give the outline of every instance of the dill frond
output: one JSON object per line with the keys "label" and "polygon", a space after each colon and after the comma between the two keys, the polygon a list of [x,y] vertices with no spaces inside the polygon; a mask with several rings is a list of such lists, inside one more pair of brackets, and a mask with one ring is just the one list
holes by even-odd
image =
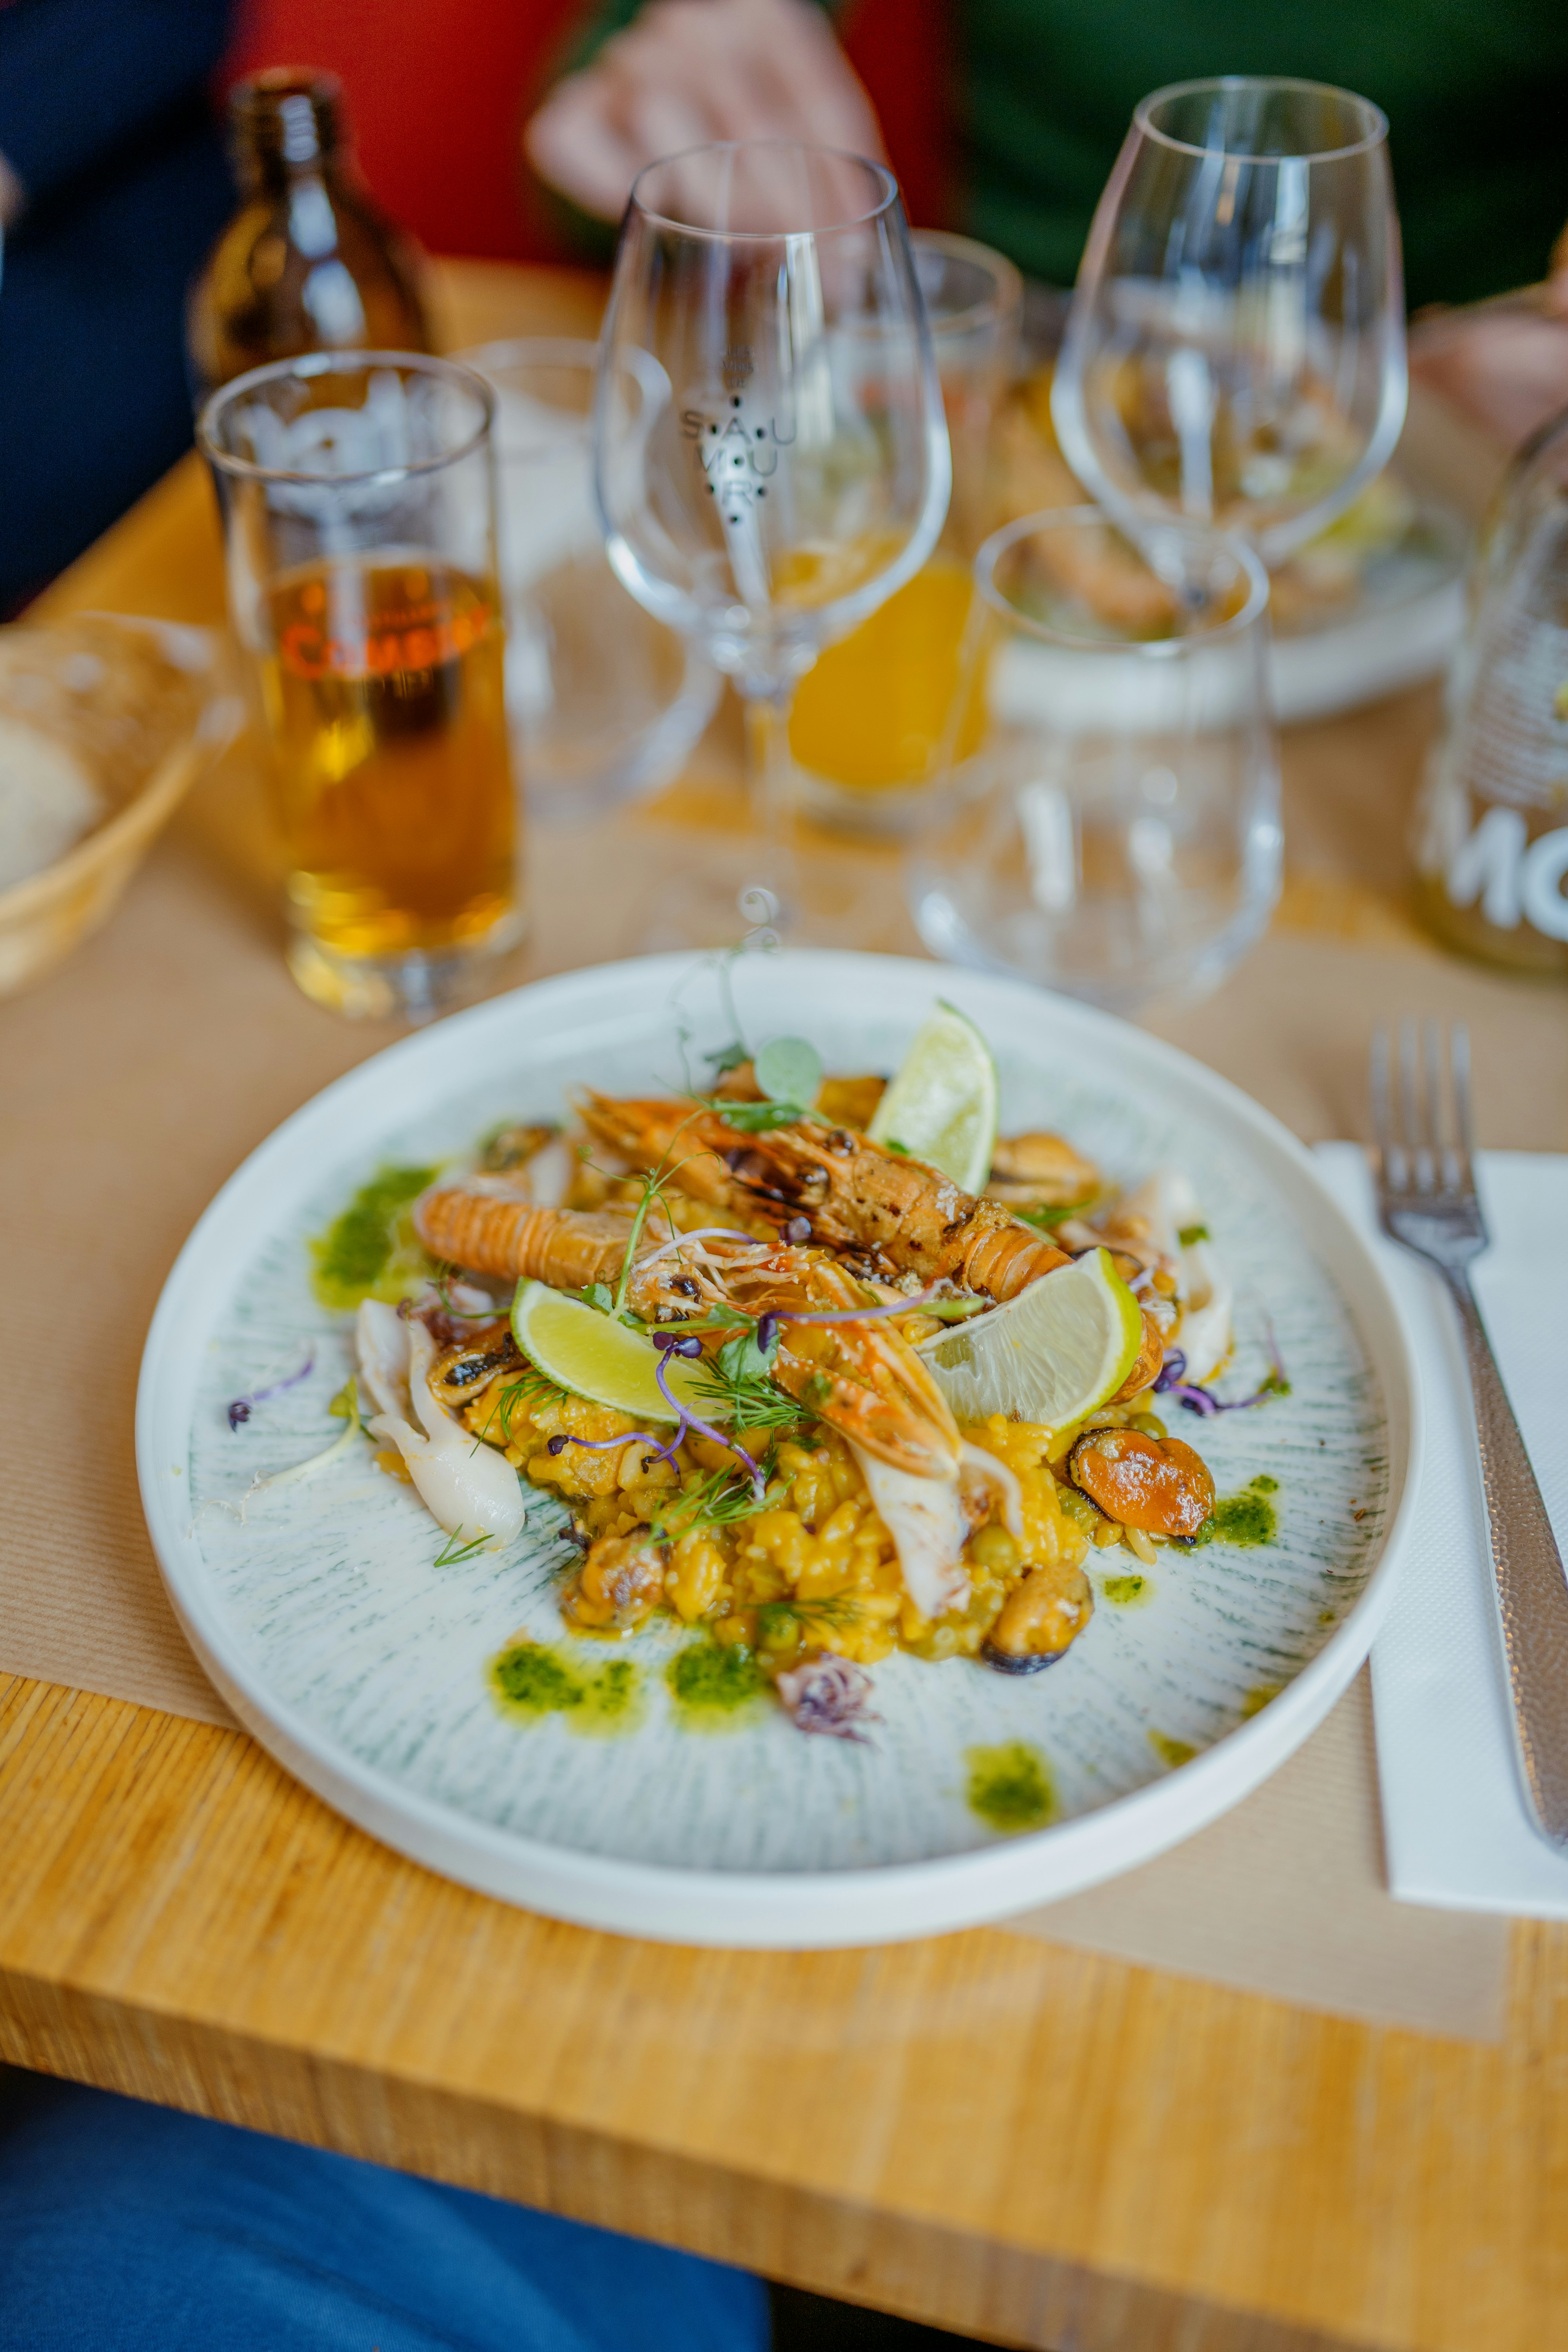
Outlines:
{"label": "dill frond", "polygon": [[713,1357],[704,1360],[701,1372],[692,1382],[696,1391],[713,1410],[713,1417],[738,1431],[758,1428],[784,1428],[807,1417],[801,1405],[777,1384],[769,1369],[776,1346],[765,1355],[757,1347],[753,1331],[748,1328],[725,1343]]}
{"label": "dill frond", "polygon": [[486,1546],[489,1540],[488,1534],[482,1531],[475,1538],[466,1543],[460,1542],[462,1529],[460,1526],[451,1533],[433,1565],[438,1569],[461,1563]]}
{"label": "dill frond", "polygon": [[842,1629],[858,1622],[863,1613],[860,1604],[854,1596],[841,1594],[804,1601],[797,1597],[763,1603],[758,1611],[759,1633],[765,1636],[770,1632],[791,1624],[804,1631],[813,1624]]}

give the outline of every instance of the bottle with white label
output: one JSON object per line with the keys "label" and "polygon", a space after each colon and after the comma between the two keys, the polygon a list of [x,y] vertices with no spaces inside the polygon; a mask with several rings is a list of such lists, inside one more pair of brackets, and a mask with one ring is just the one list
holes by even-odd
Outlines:
{"label": "bottle with white label", "polygon": [[1568,976],[1568,409],[1529,440],[1514,460],[1497,512],[1475,560],[1467,636],[1450,676],[1446,728],[1432,754],[1423,791],[1415,849],[1421,911],[1447,944],[1493,963],[1545,975]]}

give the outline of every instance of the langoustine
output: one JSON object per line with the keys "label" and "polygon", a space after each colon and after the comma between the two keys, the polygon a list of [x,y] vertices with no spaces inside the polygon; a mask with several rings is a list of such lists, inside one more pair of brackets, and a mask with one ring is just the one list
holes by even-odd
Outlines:
{"label": "langoustine", "polygon": [[1003,1205],[966,1193],[925,1161],[884,1149],[849,1129],[794,1121],[752,1136],[731,1128],[718,1112],[676,1099],[623,1100],[588,1093],[578,1107],[591,1135],[631,1166],[646,1170],[668,1164],[668,1182],[718,1210],[749,1208],[785,1228],[805,1224],[799,1239],[864,1262],[866,1271],[929,1281],[943,1278],[1000,1303],[1014,1297],[1039,1276],[1068,1261],[1068,1253],[1017,1222]]}

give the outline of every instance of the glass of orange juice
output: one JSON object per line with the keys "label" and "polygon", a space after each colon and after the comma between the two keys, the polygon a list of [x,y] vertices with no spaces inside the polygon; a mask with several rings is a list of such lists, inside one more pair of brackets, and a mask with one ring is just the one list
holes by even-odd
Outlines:
{"label": "glass of orange juice", "polygon": [[216,481],[225,526],[232,624],[250,660],[286,859],[289,971],[308,995],[345,1013],[427,1018],[470,992],[478,962],[520,938],[520,822],[504,704],[504,637],[497,579],[490,388],[470,371],[417,354],[313,353],[253,371],[228,384],[205,405],[197,432]]}
{"label": "glass of orange juice", "polygon": [[989,457],[993,415],[1016,371],[1023,292],[1021,274],[1005,257],[971,239],[941,231],[911,232],[916,270],[926,304],[945,408],[952,461],[952,494],[942,539],[924,568],[851,634],[826,648],[797,685],[790,724],[790,748],[804,808],[832,824],[876,832],[904,830],[935,773],[976,750],[983,730],[983,686],[962,658],[973,599],[972,560],[992,524]]}

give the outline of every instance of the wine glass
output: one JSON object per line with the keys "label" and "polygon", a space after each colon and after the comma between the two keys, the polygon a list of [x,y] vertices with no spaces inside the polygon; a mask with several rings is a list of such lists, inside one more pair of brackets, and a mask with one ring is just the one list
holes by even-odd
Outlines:
{"label": "wine glass", "polygon": [[979,748],[955,763],[912,851],[908,879],[911,913],[931,952],[972,968],[1024,978],[1126,1014],[1162,998],[1199,996],[1218,983],[1263,933],[1279,889],[1281,845],[1278,751],[1268,703],[1268,575],[1246,544],[1184,520],[1167,522],[1161,566],[1091,507],[1028,515],[993,534],[975,558],[976,612],[967,640],[963,701],[981,714]]}
{"label": "wine glass", "polygon": [[949,445],[931,336],[896,182],[879,163],[822,148],[761,141],[701,147],[649,165],[636,181],[622,229],[604,338],[595,425],[596,489],[611,565],[636,598],[731,677],[745,702],[753,823],[735,844],[715,838],[679,908],[664,908],[663,934],[704,946],[793,923],[783,831],[789,781],[788,718],[794,685],[827,641],[848,633],[921,568],[940,535],[950,492]]}
{"label": "wine glass", "polygon": [[1160,562],[1151,520],[1173,514],[1244,536],[1271,569],[1346,509],[1391,457],[1404,421],[1406,390],[1402,265],[1383,115],[1371,102],[1342,89],[1301,80],[1230,77],[1173,85],[1143,99],[1093,218],[1055,378],[1051,411],[1063,452],[1080,481]]}

